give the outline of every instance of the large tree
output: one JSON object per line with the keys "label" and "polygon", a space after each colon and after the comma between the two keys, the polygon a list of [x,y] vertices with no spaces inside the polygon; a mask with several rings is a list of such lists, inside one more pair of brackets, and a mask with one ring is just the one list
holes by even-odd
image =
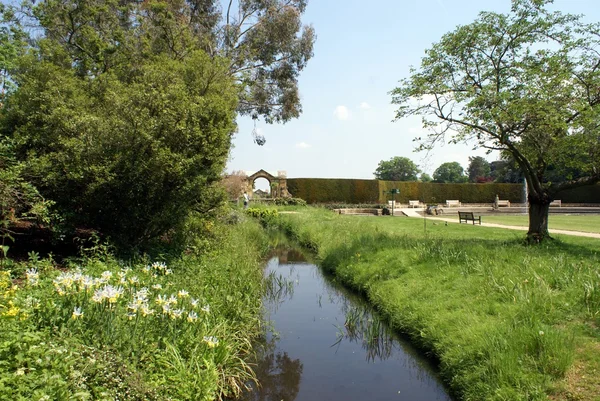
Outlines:
{"label": "large tree", "polygon": [[467,169],[467,172],[470,182],[483,182],[487,181],[491,179],[490,175],[491,171],[490,164],[486,159],[480,156],[473,157],[469,157],[469,165]]}
{"label": "large tree", "polygon": [[[299,74],[313,54],[314,30],[311,26],[303,25],[301,19],[308,0],[239,0],[235,1],[203,0],[141,1],[133,0],[47,0],[34,6],[28,1],[24,2],[25,14],[38,16],[37,21],[45,31],[46,35],[60,42],[74,57],[83,71],[94,73],[117,67],[121,63],[128,63],[135,60],[125,59],[116,50],[125,47],[132,48],[151,44],[153,52],[167,52],[174,58],[183,59],[193,47],[203,49],[212,57],[226,57],[229,61],[226,71],[236,79],[239,91],[238,111],[242,114],[264,119],[268,122],[286,122],[301,115],[301,106],[297,82]],[[126,31],[136,30],[136,37],[127,37]]]}
{"label": "large tree", "polygon": [[420,171],[415,163],[407,157],[394,157],[387,161],[380,161],[377,168],[374,173],[376,179],[394,181],[417,181],[417,176]]}
{"label": "large tree", "polygon": [[438,183],[463,183],[468,179],[464,174],[464,170],[462,166],[457,162],[447,162],[443,163],[434,171],[433,176],[434,181]]}
{"label": "large tree", "polygon": [[[430,134],[421,141],[421,149],[428,149],[443,141],[474,143],[476,147],[504,152],[514,158],[524,173],[529,190],[529,238],[539,241],[548,236],[548,205],[559,190],[600,182],[600,24],[583,24],[580,17],[547,10],[550,0],[513,0],[511,11],[506,14],[482,12],[476,20],[445,35],[427,51],[418,70],[413,70],[410,77],[402,81],[400,86],[392,91],[393,102],[398,105],[397,118],[418,115],[423,117],[424,125],[430,129]],[[578,168],[582,176],[559,183],[550,182],[545,179],[549,165]]]}

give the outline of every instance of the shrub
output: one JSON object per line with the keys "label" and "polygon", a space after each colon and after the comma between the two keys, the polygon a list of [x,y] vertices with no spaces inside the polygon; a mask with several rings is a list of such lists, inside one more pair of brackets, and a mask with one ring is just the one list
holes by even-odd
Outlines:
{"label": "shrub", "polygon": [[162,55],[137,66],[136,73],[125,77],[113,72],[102,73],[91,81],[78,77],[74,71],[45,61],[27,60],[22,71],[14,76],[20,87],[9,99],[1,128],[4,134],[20,145],[14,151],[25,164],[24,173],[45,198],[53,200],[69,226],[93,228],[112,238],[123,247],[144,244],[182,223],[192,208],[209,209],[211,205],[222,202],[223,194],[210,185],[219,180],[228,154],[235,116],[236,94],[230,79],[226,77],[224,61],[197,50],[181,60],[171,60]]}

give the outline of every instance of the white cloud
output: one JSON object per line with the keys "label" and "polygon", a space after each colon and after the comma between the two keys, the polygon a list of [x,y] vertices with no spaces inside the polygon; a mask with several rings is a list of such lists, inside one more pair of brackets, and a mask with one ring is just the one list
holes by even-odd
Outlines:
{"label": "white cloud", "polygon": [[350,115],[350,113],[347,107],[342,105],[338,105],[340,106],[337,106],[334,112],[334,116],[339,120],[344,121],[349,119]]}
{"label": "white cloud", "polygon": [[363,110],[367,110],[371,109],[371,106],[366,102],[362,102],[359,107]]}
{"label": "white cloud", "polygon": [[300,142],[295,145],[296,148],[303,149],[307,149],[313,146],[305,142]]}

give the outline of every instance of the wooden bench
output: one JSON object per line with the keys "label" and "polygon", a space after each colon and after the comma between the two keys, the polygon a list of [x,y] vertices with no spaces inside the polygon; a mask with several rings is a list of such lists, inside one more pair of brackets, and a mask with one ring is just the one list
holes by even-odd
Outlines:
{"label": "wooden bench", "polygon": [[461,206],[461,202],[458,200],[446,200],[446,207],[450,207],[455,206],[459,207]]}
{"label": "wooden bench", "polygon": [[459,223],[463,223],[463,219],[466,224],[470,221],[472,221],[474,226],[476,221],[481,225],[481,216],[474,216],[473,212],[464,212],[458,211],[459,219]]}
{"label": "wooden bench", "polygon": [[498,200],[497,203],[497,207],[503,206],[510,207],[510,201],[508,200]]}
{"label": "wooden bench", "polygon": [[561,200],[556,200],[552,201],[549,205],[550,207],[554,206],[561,207]]}
{"label": "wooden bench", "polygon": [[411,208],[420,207],[420,201],[418,200],[409,200],[408,206]]}

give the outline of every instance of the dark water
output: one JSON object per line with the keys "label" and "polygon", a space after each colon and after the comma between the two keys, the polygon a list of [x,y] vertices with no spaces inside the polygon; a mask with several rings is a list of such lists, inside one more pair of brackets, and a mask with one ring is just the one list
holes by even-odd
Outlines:
{"label": "dark water", "polygon": [[324,276],[318,267],[305,261],[300,253],[293,251],[285,251],[268,261],[267,274],[273,275],[275,284],[271,296],[265,302],[268,308],[266,319],[272,321],[273,331],[269,335],[256,369],[261,386],[245,396],[245,400],[291,401],[308,400],[312,401],[323,400],[375,400],[418,401],[451,400],[426,360],[418,356],[414,350],[391,333],[360,299],[348,293]]}

